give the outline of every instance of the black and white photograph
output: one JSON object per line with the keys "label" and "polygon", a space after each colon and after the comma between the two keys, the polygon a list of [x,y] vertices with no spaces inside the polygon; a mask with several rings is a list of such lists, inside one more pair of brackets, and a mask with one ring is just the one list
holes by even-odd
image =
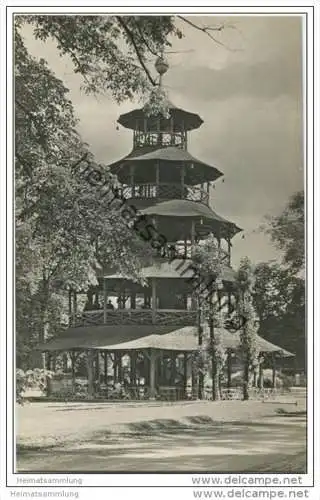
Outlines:
{"label": "black and white photograph", "polygon": [[80,486],[82,474],[97,475],[107,486],[110,473],[121,486],[122,475],[157,474],[159,486],[168,474],[191,475],[194,492],[207,474],[216,479],[215,486],[246,485],[231,478],[256,475],[286,479],[260,484],[302,488],[302,478],[312,474],[311,418],[313,414],[312,395],[313,296],[309,254],[313,245],[312,194],[313,165],[308,154],[307,110],[308,14],[298,11],[213,11],[195,12],[149,9],[96,9],[30,8],[16,8],[8,14],[7,35],[11,43],[6,62],[12,64],[12,170],[8,175],[12,198],[12,271],[11,309],[12,329],[7,335],[9,375],[12,379],[12,444],[13,475],[25,477],[19,485],[45,486],[56,475],[69,478],[59,485]]}

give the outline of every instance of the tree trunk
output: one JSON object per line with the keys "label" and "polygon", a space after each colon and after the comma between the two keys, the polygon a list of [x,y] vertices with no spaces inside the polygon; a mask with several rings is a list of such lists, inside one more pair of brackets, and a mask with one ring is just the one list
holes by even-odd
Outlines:
{"label": "tree trunk", "polygon": [[248,356],[246,355],[244,363],[244,367],[243,386],[243,400],[249,400],[249,382],[250,384],[249,377],[249,363]]}
{"label": "tree trunk", "polygon": [[213,401],[221,400],[220,399],[220,390],[219,375],[217,372],[216,368],[214,367],[212,370],[212,397]]}
{"label": "tree trunk", "polygon": [[[42,285],[41,296],[41,307],[40,314],[41,322],[39,331],[38,340],[40,344],[44,343],[47,337],[49,332],[48,313],[49,291],[49,283],[47,279],[43,279]],[[35,354],[34,358],[34,368],[46,369],[45,360],[45,354],[39,351]]]}

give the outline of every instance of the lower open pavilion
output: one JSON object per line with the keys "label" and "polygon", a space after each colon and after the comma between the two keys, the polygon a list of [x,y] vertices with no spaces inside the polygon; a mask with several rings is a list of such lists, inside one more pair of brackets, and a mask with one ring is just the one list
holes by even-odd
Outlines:
{"label": "lower open pavilion", "polygon": [[[179,327],[155,325],[105,325],[90,327],[74,327],[66,329],[62,334],[37,347],[45,353],[47,370],[56,371],[59,363],[62,368],[61,383],[57,384],[54,379],[48,383],[48,395],[75,398],[79,396],[90,398],[149,399],[188,399],[197,398],[199,394],[197,375],[197,355],[199,351],[198,327],[193,326]],[[231,332],[224,328],[215,328],[215,334],[219,335],[227,354],[226,367],[221,378],[221,395],[232,393],[232,376],[241,369],[240,342],[240,332]],[[258,336],[259,360],[258,370],[254,375],[254,385],[262,391],[264,387],[263,370],[267,367],[272,369],[272,381],[271,388],[276,389],[276,375],[280,359],[294,355]],[[81,379],[84,390],[79,394],[79,383]],[[207,344],[204,336],[203,347]]]}

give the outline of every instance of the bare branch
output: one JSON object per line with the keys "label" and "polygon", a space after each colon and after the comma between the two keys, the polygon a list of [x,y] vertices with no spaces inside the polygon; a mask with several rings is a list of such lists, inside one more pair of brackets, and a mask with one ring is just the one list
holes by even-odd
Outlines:
{"label": "bare branch", "polygon": [[133,33],[131,31],[121,17],[122,16],[116,16],[116,18],[118,22],[124,30],[129,38],[134,48],[139,61],[142,67],[145,72],[148,79],[153,86],[157,85],[155,80],[152,77],[148,69],[143,60],[143,58],[135,41]]}
{"label": "bare branch", "polygon": [[204,33],[205,34],[212,40],[219,45],[230,51],[234,51],[233,52],[237,51],[237,49],[233,49],[229,47],[220,41],[215,37],[212,34],[212,32],[221,32],[224,30],[228,27],[235,29],[235,27],[231,25],[229,26],[224,25],[226,24],[222,24],[218,26],[204,26],[202,27],[194,23],[188,19],[183,16],[179,15],[178,18],[184,22],[188,24],[195,29]]}

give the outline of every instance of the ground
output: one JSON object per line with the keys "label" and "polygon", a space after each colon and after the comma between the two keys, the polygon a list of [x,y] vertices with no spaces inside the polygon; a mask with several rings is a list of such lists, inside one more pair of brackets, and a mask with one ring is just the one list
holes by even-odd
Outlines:
{"label": "ground", "polygon": [[306,428],[305,399],[299,394],[269,402],[241,401],[172,403],[31,403],[17,409],[17,470],[39,472],[114,472],[191,472],[196,471],[225,473],[230,472],[247,472],[302,473],[306,471]]}

